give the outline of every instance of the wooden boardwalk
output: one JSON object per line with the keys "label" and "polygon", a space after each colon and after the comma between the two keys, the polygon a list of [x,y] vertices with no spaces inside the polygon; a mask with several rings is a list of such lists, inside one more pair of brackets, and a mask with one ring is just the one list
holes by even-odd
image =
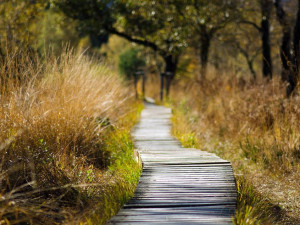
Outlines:
{"label": "wooden boardwalk", "polygon": [[228,161],[222,160],[213,154],[194,149],[183,148],[178,140],[172,137],[170,133],[171,127],[170,119],[171,115],[171,109],[164,107],[150,104],[146,104],[142,116],[140,123],[135,127],[133,134],[135,145],[141,156],[143,163],[143,171],[134,197],[121,209],[117,215],[112,218],[108,224],[118,224],[122,225],[133,224],[153,225],[160,224],[174,224],[178,225],[199,224],[211,225],[222,224],[232,224],[232,218],[235,212],[237,196],[235,182],[231,165]]}

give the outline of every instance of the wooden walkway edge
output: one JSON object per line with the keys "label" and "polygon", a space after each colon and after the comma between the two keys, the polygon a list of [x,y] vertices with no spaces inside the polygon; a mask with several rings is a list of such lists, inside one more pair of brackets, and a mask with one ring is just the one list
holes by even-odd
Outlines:
{"label": "wooden walkway edge", "polygon": [[232,218],[235,212],[237,195],[235,182],[231,165],[229,162],[222,159],[213,154],[194,149],[183,148],[178,140],[171,136],[170,132],[171,128],[170,118],[171,116],[171,109],[164,107],[146,103],[145,108],[142,113],[141,121],[136,126],[133,132],[136,147],[140,153],[143,163],[143,170],[135,195],[108,223],[121,225],[138,224],[148,225],[167,224],[181,225],[196,224],[214,225],[219,224],[232,224]]}

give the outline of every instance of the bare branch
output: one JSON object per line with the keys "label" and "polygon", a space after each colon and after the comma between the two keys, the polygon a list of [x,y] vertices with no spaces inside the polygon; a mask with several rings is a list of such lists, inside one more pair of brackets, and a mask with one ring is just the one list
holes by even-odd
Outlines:
{"label": "bare branch", "polygon": [[162,50],[158,48],[158,47],[155,43],[145,40],[136,38],[127,34],[123,32],[121,32],[116,29],[112,27],[105,27],[105,28],[109,33],[117,35],[126,39],[131,42],[142,45],[148,47],[152,48],[155,51],[159,51],[163,52]]}
{"label": "bare branch", "polygon": [[253,22],[251,21],[243,20],[239,22],[242,24],[252,25],[250,26],[252,26],[260,32],[262,32],[262,28],[260,26]]}

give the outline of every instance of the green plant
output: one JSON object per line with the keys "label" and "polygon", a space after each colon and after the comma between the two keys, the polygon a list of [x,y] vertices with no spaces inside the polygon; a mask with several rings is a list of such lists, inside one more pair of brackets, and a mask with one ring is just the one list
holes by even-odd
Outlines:
{"label": "green plant", "polygon": [[235,214],[234,225],[248,225],[257,224],[255,225],[264,224],[274,224],[279,217],[282,211],[277,205],[273,205],[266,197],[261,196],[248,181],[244,178],[240,176],[236,176],[236,181],[238,194],[236,216]]}
{"label": "green plant", "polygon": [[145,61],[144,61],[139,53],[139,50],[136,48],[130,48],[122,53],[119,57],[119,69],[121,73],[121,74],[125,75],[127,79],[132,79],[138,69],[141,69],[144,65],[145,67]]}

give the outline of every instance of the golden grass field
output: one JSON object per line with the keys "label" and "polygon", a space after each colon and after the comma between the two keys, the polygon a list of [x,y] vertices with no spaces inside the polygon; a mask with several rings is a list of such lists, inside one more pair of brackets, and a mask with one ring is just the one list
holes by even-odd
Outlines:
{"label": "golden grass field", "polygon": [[132,144],[129,133],[137,118],[141,105],[135,101],[132,94],[117,74],[111,71],[108,67],[85,56],[68,50],[58,58],[48,56],[41,62],[36,56],[18,52],[7,56],[5,61],[1,63],[0,74],[1,89],[0,102],[0,144],[1,158],[0,165],[1,169],[0,180],[0,224],[14,224],[25,222],[34,224],[75,223],[102,223],[113,214],[134,190],[140,171],[139,165],[134,161]]}
{"label": "golden grass field", "polygon": [[[142,105],[134,99],[133,92],[111,68],[82,54],[77,54],[69,50],[58,58],[47,56],[43,61],[33,55],[18,53],[7,56],[5,61],[1,63],[0,129],[1,175],[0,224],[15,224],[23,222],[34,224],[51,224],[55,223],[72,224],[104,224],[133,193],[140,174],[140,167],[134,159],[130,130],[136,122]],[[212,152],[232,162],[237,181],[239,194],[237,215],[234,220],[235,224],[298,224],[300,219],[300,194],[299,190],[300,154],[299,146],[300,132],[300,99],[297,94],[288,99],[285,96],[285,85],[277,77],[270,81],[262,80],[252,81],[237,77],[229,73],[218,73],[210,71],[207,80],[196,81],[191,78],[184,78],[173,83],[170,99],[165,103],[173,107],[173,134],[187,147],[193,147]],[[159,80],[157,76],[148,76],[146,95],[159,99]]]}
{"label": "golden grass field", "polygon": [[265,224],[296,224],[300,222],[300,190],[299,186],[300,178],[300,148],[299,144],[300,138],[300,99],[298,94],[288,99],[285,96],[285,86],[277,77],[270,81],[262,80],[256,81],[246,80],[227,73],[220,73],[216,74],[211,72],[206,81],[185,80],[177,81],[174,85],[170,102],[174,109],[173,128],[173,134],[180,139],[184,146],[196,147],[216,154],[231,161],[236,175],[240,194],[239,207],[236,220],[237,224]]}

